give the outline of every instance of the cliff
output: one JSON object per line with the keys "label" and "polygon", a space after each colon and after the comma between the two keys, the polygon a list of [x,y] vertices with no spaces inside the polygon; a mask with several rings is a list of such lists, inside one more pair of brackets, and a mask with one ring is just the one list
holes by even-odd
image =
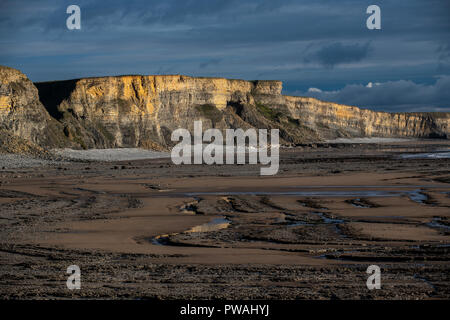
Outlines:
{"label": "cliff", "polygon": [[[40,103],[37,89],[29,79],[19,71],[8,67],[0,66],[0,131],[2,134],[2,147],[6,148],[5,144],[12,144],[12,140],[17,142],[14,150],[20,150],[21,140],[13,137],[19,137],[33,144],[48,146],[61,146],[69,144],[61,133],[62,125],[50,116],[43,105]],[[22,144],[24,149],[28,150],[29,146]],[[7,140],[5,136],[9,136]]]}
{"label": "cliff", "polygon": [[204,129],[213,128],[249,128],[257,126],[263,128],[280,128],[288,140],[294,142],[300,142],[297,128],[284,129],[282,124],[276,119],[265,119],[259,112],[252,121],[241,116],[244,108],[256,105],[259,96],[272,97],[271,101],[282,102],[281,81],[256,81],[232,80],[217,78],[195,78],[178,75],[166,76],[126,76],[93,78],[56,82],[36,83],[41,100],[52,116],[64,124],[64,133],[73,141],[78,141],[84,148],[103,147],[120,147],[127,146],[136,147],[167,148],[174,144],[170,140],[171,132],[179,127],[193,130],[194,120],[202,119]]}
{"label": "cliff", "polygon": [[[0,123],[19,136],[42,145],[52,146],[65,144],[69,146],[87,148],[126,147],[139,147],[159,149],[167,149],[173,144],[170,140],[171,131],[181,127],[193,130],[193,121],[203,119],[203,128],[257,128],[280,129],[281,142],[294,144],[320,141],[340,137],[407,137],[428,138],[432,137],[447,138],[449,134],[450,113],[391,113],[377,112],[318,100],[311,98],[285,96],[281,94],[283,84],[278,81],[249,81],[218,78],[196,78],[179,75],[155,76],[140,76],[136,75],[79,79],[75,80],[35,83],[36,88],[21,72],[3,67],[0,71],[2,82]],[[20,83],[21,89],[11,83]]]}
{"label": "cliff", "polygon": [[399,113],[377,112],[360,108],[321,101],[313,98],[301,97],[290,97],[286,96],[286,102],[291,113],[294,118],[301,118],[306,125],[314,130],[321,133],[321,137],[338,137],[342,136],[357,137],[403,137],[426,138],[446,138],[450,137],[450,113],[436,112],[424,113]]}

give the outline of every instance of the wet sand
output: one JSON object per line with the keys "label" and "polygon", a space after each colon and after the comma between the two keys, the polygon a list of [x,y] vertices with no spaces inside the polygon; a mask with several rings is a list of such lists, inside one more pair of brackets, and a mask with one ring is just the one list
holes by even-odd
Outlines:
{"label": "wet sand", "polygon": [[[383,144],[307,146],[282,150],[279,175],[260,178],[257,165],[203,165],[175,166],[167,159],[156,159],[109,162],[75,162],[35,168],[5,169],[1,171],[0,198],[0,280],[0,296],[4,298],[161,298],[296,299],[300,298],[427,299],[450,297],[449,274],[450,159],[434,158],[399,158],[405,153],[429,152],[450,146],[447,141],[417,141]],[[83,289],[77,292],[67,290],[65,269],[72,264],[80,265]],[[373,263],[382,268],[382,290],[369,291],[366,287],[366,269]]]}

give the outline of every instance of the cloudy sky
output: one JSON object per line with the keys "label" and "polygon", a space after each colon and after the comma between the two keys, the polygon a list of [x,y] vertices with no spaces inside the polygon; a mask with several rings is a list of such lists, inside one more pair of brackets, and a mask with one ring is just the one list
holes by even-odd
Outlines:
{"label": "cloudy sky", "polygon": [[[131,74],[182,74],[194,76],[213,76],[246,79],[275,79],[284,81],[284,94],[313,96],[326,100],[386,111],[450,111],[450,0],[310,0],[112,0],[104,1],[82,0],[0,0],[0,64],[20,69],[34,81],[57,80],[93,76]],[[66,26],[66,7],[76,3],[81,9],[81,30],[68,30]],[[381,30],[368,30],[366,26],[366,8],[374,3],[381,8]]]}

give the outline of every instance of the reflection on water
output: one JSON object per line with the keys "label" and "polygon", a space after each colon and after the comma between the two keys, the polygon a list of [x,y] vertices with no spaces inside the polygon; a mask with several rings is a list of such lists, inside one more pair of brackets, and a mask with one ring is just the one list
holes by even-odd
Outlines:
{"label": "reflection on water", "polygon": [[[223,217],[221,218],[216,218],[207,223],[200,225],[194,227],[186,231],[181,233],[192,233],[207,232],[216,231],[227,228],[231,223],[231,221]],[[156,236],[151,239],[151,243],[154,245],[170,245],[170,236],[174,236],[180,233],[174,233],[161,235]]]}
{"label": "reflection on water", "polygon": [[414,201],[420,203],[424,203],[427,199],[428,201],[428,196],[420,192],[416,190],[416,191],[409,194],[409,198]]}
{"label": "reflection on water", "polygon": [[[397,197],[406,196],[413,201],[420,203],[423,203],[428,197],[422,193],[420,189],[415,190],[355,190],[337,191],[333,190],[329,191],[299,191],[277,192],[253,191],[243,192],[204,192],[186,193],[185,195],[190,197],[195,196],[209,195],[222,196],[236,196],[243,195],[266,196],[291,196],[314,197]],[[352,188],[361,188],[361,186],[352,186]]]}
{"label": "reflection on water", "polygon": [[230,225],[231,221],[225,218],[216,218],[209,222],[192,228],[185,232],[191,233],[215,231],[227,228]]}
{"label": "reflection on water", "polygon": [[408,154],[402,154],[399,156],[403,159],[445,159],[450,158],[450,152],[446,151],[441,151],[443,152],[422,153]]}
{"label": "reflection on water", "polygon": [[442,219],[440,218],[434,218],[431,222],[427,224],[429,227],[442,229],[449,230],[450,230],[450,226],[443,223]]}
{"label": "reflection on water", "polygon": [[286,226],[290,227],[305,226],[314,226],[314,224],[305,222],[306,221],[296,221],[291,223],[290,223]]}
{"label": "reflection on water", "polygon": [[151,243],[154,245],[166,245],[168,241],[169,235],[160,235],[151,239]]}
{"label": "reflection on water", "polygon": [[310,212],[313,214],[317,215],[322,219],[324,223],[329,224],[339,224],[344,223],[344,220],[340,219],[335,219],[327,217],[323,212]]}

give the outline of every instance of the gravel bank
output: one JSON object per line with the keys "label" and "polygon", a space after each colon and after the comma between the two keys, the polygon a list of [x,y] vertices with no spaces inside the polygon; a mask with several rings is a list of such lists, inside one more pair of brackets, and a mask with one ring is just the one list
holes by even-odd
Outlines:
{"label": "gravel bank", "polygon": [[328,140],[325,142],[330,143],[386,143],[401,142],[405,142],[414,141],[418,139],[397,138],[390,138],[368,137],[366,138],[339,138],[332,140]]}
{"label": "gravel bank", "polygon": [[45,166],[60,164],[62,163],[62,161],[41,159],[34,157],[26,155],[14,154],[0,154],[0,169],[6,169],[27,168]]}
{"label": "gravel bank", "polygon": [[171,154],[167,153],[135,148],[122,148],[120,149],[96,149],[84,150],[62,149],[56,149],[51,151],[50,159],[45,159],[28,155],[15,154],[9,153],[0,153],[0,170],[22,168],[59,165],[75,161],[79,161],[83,162],[90,161],[105,161],[105,162],[138,160],[161,158],[169,158]]}
{"label": "gravel bank", "polygon": [[145,149],[133,148],[120,148],[118,149],[94,149],[84,150],[62,149],[58,149],[52,150],[52,153],[63,158],[66,158],[78,160],[103,161],[125,161],[162,158],[166,158],[170,157],[170,153],[153,151]]}

